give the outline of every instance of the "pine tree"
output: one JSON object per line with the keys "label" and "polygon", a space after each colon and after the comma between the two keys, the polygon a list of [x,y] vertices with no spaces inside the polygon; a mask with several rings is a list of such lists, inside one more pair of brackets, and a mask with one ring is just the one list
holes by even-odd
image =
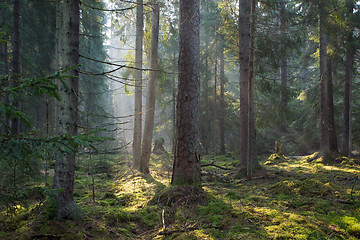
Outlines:
{"label": "pine tree", "polygon": [[151,46],[151,52],[150,56],[151,60],[151,64],[150,81],[148,85],[147,97],[145,119],[144,134],[143,138],[142,147],[142,154],[140,164],[140,171],[146,174],[150,173],[149,172],[149,163],[151,151],[151,146],[153,135],[154,125],[155,103],[157,78],[158,60],[158,49],[159,27],[159,5],[157,0],[153,0],[152,3],[153,8],[152,15],[152,23]]}
{"label": "pine tree", "polygon": [[[78,113],[78,82],[79,72],[78,68],[79,60],[79,31],[80,13],[78,0],[66,0],[60,3],[60,9],[62,14],[62,18],[60,24],[60,64],[62,69],[70,69],[67,73],[72,76],[68,80],[66,85],[62,85],[59,92],[61,100],[58,104],[58,128],[59,134],[68,134],[71,136],[77,135]],[[73,194],[75,171],[75,151],[65,152],[57,157],[53,182],[53,188],[58,189],[57,193],[56,202],[57,203],[54,215],[55,219],[78,219],[82,217],[81,211],[75,203]]]}
{"label": "pine tree", "polygon": [[180,34],[179,67],[177,105],[176,124],[175,153],[172,180],[172,185],[184,185],[182,184],[196,185],[200,184],[201,180],[200,167],[199,142],[199,135],[198,131],[199,119],[200,80],[199,64],[200,54],[200,24],[199,1],[191,0],[180,0],[180,21],[179,30]]}

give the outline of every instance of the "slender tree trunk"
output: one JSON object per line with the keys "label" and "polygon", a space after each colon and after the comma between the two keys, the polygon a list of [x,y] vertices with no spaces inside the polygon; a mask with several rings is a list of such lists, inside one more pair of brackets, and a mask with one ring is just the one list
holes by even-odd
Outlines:
{"label": "slender tree trunk", "polygon": [[7,43],[0,43],[1,59],[1,73],[4,77],[5,76],[9,74],[8,55],[8,52]]}
{"label": "slender tree trunk", "polygon": [[140,167],[141,148],[142,114],[142,61],[143,39],[143,25],[144,27],[143,18],[143,0],[137,0],[136,15],[136,41],[135,52],[136,50],[135,59],[135,67],[137,68],[135,71],[135,100],[134,123],[133,146],[133,164],[134,168],[139,169]]}
{"label": "slender tree trunk", "polygon": [[[17,86],[20,76],[20,64],[19,60],[20,56],[20,1],[18,0],[14,0],[13,19],[14,26],[13,33],[13,50],[12,71],[13,77],[12,75],[13,83],[12,81],[13,86]],[[15,118],[12,121],[12,132],[16,135],[19,131],[19,119]],[[14,100],[12,104],[16,109],[20,109],[20,103],[18,100]]]}
{"label": "slender tree trunk", "polygon": [[330,150],[330,146],[328,126],[328,116],[327,83],[327,37],[325,33],[325,29],[324,25],[326,21],[326,18],[324,10],[323,1],[319,2],[319,44],[320,54],[319,58],[320,64],[320,83],[319,81],[320,89],[320,153],[324,155],[329,154]]}
{"label": "slender tree trunk", "polygon": [[199,185],[201,181],[199,147],[199,135],[198,131],[199,119],[200,81],[200,73],[199,69],[200,65],[200,17],[199,8],[200,2],[195,0],[180,0],[180,21],[179,30],[180,34],[179,39],[180,40],[179,59],[178,93],[177,102],[177,117],[176,141],[174,163],[172,179],[172,185]]}
{"label": "slender tree trunk", "polygon": [[[212,106],[212,116],[216,116],[216,114],[217,108],[216,110],[217,102],[217,83],[218,79],[217,76],[218,69],[217,71],[218,65],[218,61],[216,56],[215,58],[214,76],[214,98]],[[217,150],[216,137],[217,135],[215,130],[216,122],[216,117],[212,119],[214,122],[212,126],[214,126],[213,139],[212,143],[213,149],[213,153],[216,154],[217,154]],[[217,54],[218,54],[217,50],[216,53]]]}
{"label": "slender tree trunk", "polygon": [[[204,136],[202,140],[204,144],[205,151],[205,155],[209,155],[209,148],[210,140],[209,142],[210,136],[210,124],[211,120],[209,116],[209,96],[208,92],[209,72],[208,64],[209,48],[208,50],[209,42],[209,37],[206,31],[205,33],[205,81],[204,88],[205,94],[204,99],[205,97],[205,131]],[[206,3],[206,11],[208,12],[207,0]]]}
{"label": "slender tree trunk", "polygon": [[[60,7],[60,1],[56,1],[56,31],[55,50],[55,65],[56,71],[59,71],[61,67],[60,64],[60,25],[62,21],[62,15]],[[54,128],[55,134],[58,134],[59,133],[58,128],[58,109],[59,109],[57,100],[55,100],[54,103]],[[59,88],[59,79],[56,79],[56,83]]]}
{"label": "slender tree trunk", "polygon": [[225,67],[224,60],[224,50],[223,43],[221,43],[220,56],[220,105],[219,124],[220,152],[221,154],[225,154],[226,150],[225,149],[225,128],[224,124],[225,112],[225,103],[224,94],[225,88],[224,90],[225,80],[225,76],[224,65]]}
{"label": "slender tree trunk", "polygon": [[177,70],[177,68],[176,53],[174,49],[173,58],[173,80],[172,85],[173,83],[172,90],[173,97],[172,102],[172,112],[173,128],[173,132],[172,139],[173,137],[172,146],[172,152],[175,153],[175,145],[176,127],[176,79],[175,74]]}
{"label": "slender tree trunk", "polygon": [[[280,78],[281,92],[280,99],[281,103],[280,108],[280,119],[281,119],[283,123],[286,119],[286,114],[288,101],[287,92],[287,86],[288,82],[287,77],[287,60],[284,43],[281,43],[281,51],[283,54],[280,60]],[[286,21],[285,10],[286,12],[285,0],[281,0],[280,3],[280,36],[285,39],[286,29]]]}
{"label": "slender tree trunk", "polygon": [[330,147],[330,151],[334,152],[338,152],[337,140],[335,123],[334,114],[333,92],[333,88],[332,67],[332,60],[330,56],[328,54],[327,59],[327,70],[328,90],[328,114],[329,120],[328,118],[329,124],[329,135]]}
{"label": "slender tree trunk", "polygon": [[144,133],[142,147],[142,154],[140,164],[140,171],[146,174],[150,174],[149,167],[149,163],[151,151],[151,145],[153,136],[154,122],[155,105],[156,93],[157,75],[158,61],[158,49],[159,27],[159,6],[157,0],[152,0],[152,18],[151,53],[151,64],[150,81],[148,87],[146,107],[145,124],[144,129]]}
{"label": "slender tree trunk", "polygon": [[256,100],[255,81],[254,60],[255,56],[254,57],[255,39],[255,12],[256,0],[251,0],[251,17],[250,21],[251,25],[250,31],[251,37],[250,43],[249,68],[249,122],[249,153],[247,169],[247,176],[250,180],[252,177],[252,172],[255,167],[258,167],[257,157],[256,150],[256,136],[255,113],[255,104]]}
{"label": "slender tree trunk", "polygon": [[248,144],[249,122],[249,94],[248,90],[249,80],[249,69],[250,27],[250,20],[251,2],[247,0],[240,0],[239,13],[239,34],[240,38],[239,47],[240,45],[239,54],[239,58],[240,64],[239,68],[240,88],[240,125],[241,129],[240,136],[240,164],[239,175],[246,175],[246,171],[248,162],[248,150],[249,142]]}
{"label": "slender tree trunk", "polygon": [[[0,70],[1,68],[0,76],[1,74],[4,82],[5,80],[5,86],[9,86],[9,79],[8,75],[9,73],[8,56],[8,52],[7,43],[0,43],[0,63],[2,64]],[[10,123],[11,125],[10,121],[9,116],[4,114],[4,115],[0,116],[4,118],[6,127],[0,130],[3,131],[5,133],[9,131]],[[1,99],[3,103],[8,104],[10,104],[10,102],[8,94],[4,94],[6,95]],[[2,21],[0,22],[3,22],[3,18]]]}
{"label": "slender tree trunk", "polygon": [[352,75],[353,61],[354,53],[352,45],[353,43],[353,39],[352,34],[354,33],[350,32],[347,39],[347,44],[345,64],[345,79],[344,94],[344,99],[343,120],[343,124],[342,147],[342,154],[346,156],[350,156],[350,138],[351,108],[351,95]]}
{"label": "slender tree trunk", "polygon": [[[55,219],[78,219],[83,216],[81,211],[75,203],[73,196],[75,169],[75,150],[71,153],[64,153],[57,157],[55,167],[55,172],[53,182],[53,189],[61,189],[61,191],[57,191],[57,203],[54,215]],[[66,69],[75,66],[79,64],[79,23],[80,17],[79,4],[79,0],[65,0],[60,3],[60,7],[62,15],[62,20],[60,23],[60,44],[61,48],[60,53],[60,64],[62,69]],[[73,77],[68,80],[68,87],[62,85],[59,92],[61,99],[58,105],[58,128],[59,134],[69,134],[73,136],[77,134],[78,108],[78,81],[79,71],[76,67],[66,72]]]}

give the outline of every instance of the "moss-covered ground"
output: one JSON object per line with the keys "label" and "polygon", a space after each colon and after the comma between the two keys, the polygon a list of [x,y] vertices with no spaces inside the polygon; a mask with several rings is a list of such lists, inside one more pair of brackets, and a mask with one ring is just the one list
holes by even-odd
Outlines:
{"label": "moss-covered ground", "polygon": [[317,159],[311,156],[289,158],[282,155],[275,155],[259,157],[262,168],[254,173],[254,180],[236,179],[239,159],[235,154],[228,153],[224,156],[203,156],[202,163],[204,172],[202,188],[180,187],[170,188],[171,172],[171,154],[152,156],[150,167],[151,176],[145,176],[132,169],[129,161],[130,157],[125,154],[84,156],[79,157],[74,195],[77,203],[88,217],[83,222],[69,221],[60,222],[48,219],[48,212],[51,205],[51,191],[47,190],[41,182],[29,182],[31,191],[27,192],[27,201],[2,210],[0,221],[0,239],[356,239],[360,238],[360,176],[360,161],[356,159],[339,158],[327,164],[322,158]]}

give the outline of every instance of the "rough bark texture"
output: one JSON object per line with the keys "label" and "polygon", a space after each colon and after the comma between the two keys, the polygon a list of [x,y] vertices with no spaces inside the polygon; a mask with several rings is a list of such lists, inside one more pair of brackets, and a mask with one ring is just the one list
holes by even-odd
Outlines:
{"label": "rough bark texture", "polygon": [[248,149],[249,117],[249,104],[248,100],[249,96],[248,86],[249,82],[249,69],[250,27],[250,20],[251,2],[247,0],[240,0],[239,13],[239,35],[240,39],[239,46],[239,58],[240,64],[239,68],[240,92],[240,126],[241,130],[240,135],[240,164],[239,175],[246,175],[246,171],[248,162]]}
{"label": "rough bark texture", "polygon": [[[280,83],[281,87],[280,98],[281,103],[280,108],[280,118],[283,122],[286,118],[286,111],[288,102],[287,91],[288,80],[287,79],[287,60],[285,52],[285,47],[283,42],[280,47],[283,54],[280,60]],[[286,9],[284,0],[281,0],[280,5],[280,35],[283,39],[284,38],[286,33],[286,20],[285,11]]]}
{"label": "rough bark texture", "polygon": [[143,0],[137,0],[136,15],[136,41],[135,52],[136,50],[135,57],[135,66],[137,70],[135,70],[135,102],[134,123],[133,146],[133,164],[134,168],[138,169],[140,168],[141,146],[141,141],[142,119],[142,61],[143,39],[143,25],[144,27],[143,18]]}
{"label": "rough bark texture", "polygon": [[159,27],[159,6],[156,0],[152,0],[153,11],[152,12],[152,24],[151,47],[151,69],[154,70],[150,72],[150,81],[148,85],[145,121],[143,142],[142,145],[142,154],[140,164],[140,171],[146,174],[150,173],[149,168],[149,163],[151,151],[151,145],[153,136],[154,122],[155,104],[156,90],[157,78],[158,58],[158,49]]}
{"label": "rough bark texture", "polygon": [[172,185],[199,185],[201,181],[199,148],[199,135],[198,131],[199,119],[200,81],[200,74],[199,70],[200,60],[200,19],[199,6],[200,2],[195,0],[180,0],[180,23],[179,28],[180,32],[179,67],[178,87],[177,110],[176,139],[172,180]]}
{"label": "rough bark texture", "polygon": [[254,52],[255,44],[255,12],[256,0],[251,0],[251,24],[250,35],[251,33],[249,60],[249,118],[249,148],[248,146],[249,152],[247,170],[247,178],[251,179],[254,167],[258,167],[256,149],[256,136],[255,113],[255,104],[256,100],[255,89],[255,76],[254,61],[255,55],[254,57],[255,50]]}
{"label": "rough bark texture", "polygon": [[344,91],[344,99],[343,120],[343,124],[342,147],[342,155],[343,153],[347,157],[350,153],[350,125],[351,117],[350,119],[351,111],[351,87],[352,81],[351,77],[354,52],[353,54],[352,40],[353,42],[352,35],[354,33],[350,32],[347,41],[347,46],[345,64],[345,68]]}
{"label": "rough bark texture", "polygon": [[[74,201],[73,195],[75,168],[75,152],[71,153],[65,153],[57,157],[55,167],[55,172],[53,182],[53,189],[62,189],[57,194],[56,200],[57,204],[54,215],[55,219],[79,219],[81,216],[81,212]],[[66,69],[78,65],[79,61],[79,0],[67,0],[60,3],[60,7],[62,14],[62,20],[60,23],[60,64],[62,69]],[[77,68],[74,68],[66,73],[73,76],[73,77],[67,80],[68,87],[61,85],[59,93],[62,99],[58,104],[58,128],[59,134],[64,134],[77,135],[77,123],[78,117],[77,113],[78,101],[78,80],[79,72]]]}
{"label": "rough bark texture", "polygon": [[332,60],[330,56],[328,54],[327,63],[327,70],[328,90],[328,113],[329,131],[330,151],[333,152],[337,152],[338,150],[337,140],[335,123],[334,114],[333,92],[333,88],[332,67]]}
{"label": "rough bark texture", "polygon": [[224,124],[225,112],[224,90],[225,81],[225,77],[224,66],[225,66],[224,61],[224,48],[225,47],[221,46],[220,53],[220,105],[219,124],[220,152],[221,154],[225,154],[226,151],[225,146],[225,128]]}
{"label": "rough bark texture", "polygon": [[319,58],[320,66],[320,79],[319,83],[320,87],[320,153],[324,155],[328,154],[330,151],[329,137],[328,130],[328,111],[327,88],[327,39],[324,26],[326,19],[323,5],[324,3],[322,0],[319,4],[319,48],[320,54]]}
{"label": "rough bark texture", "polygon": [[[19,63],[20,55],[20,4],[19,0],[14,0],[13,19],[14,28],[13,29],[13,46],[12,75],[13,73],[12,80],[12,84],[14,87],[18,85],[18,81],[20,76],[20,61]],[[19,119],[16,118],[12,120],[12,124],[11,128],[13,133],[16,134],[19,132]],[[20,108],[20,104],[18,100],[14,100],[12,103],[13,106],[18,109]]]}

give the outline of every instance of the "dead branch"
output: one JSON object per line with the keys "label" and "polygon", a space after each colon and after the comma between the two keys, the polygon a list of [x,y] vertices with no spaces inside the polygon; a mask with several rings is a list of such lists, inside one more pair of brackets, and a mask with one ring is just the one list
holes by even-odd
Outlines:
{"label": "dead branch", "polygon": [[230,168],[226,168],[215,164],[216,161],[214,161],[208,164],[204,164],[200,166],[202,167],[205,167],[210,166],[218,168],[224,170],[233,170]]}

